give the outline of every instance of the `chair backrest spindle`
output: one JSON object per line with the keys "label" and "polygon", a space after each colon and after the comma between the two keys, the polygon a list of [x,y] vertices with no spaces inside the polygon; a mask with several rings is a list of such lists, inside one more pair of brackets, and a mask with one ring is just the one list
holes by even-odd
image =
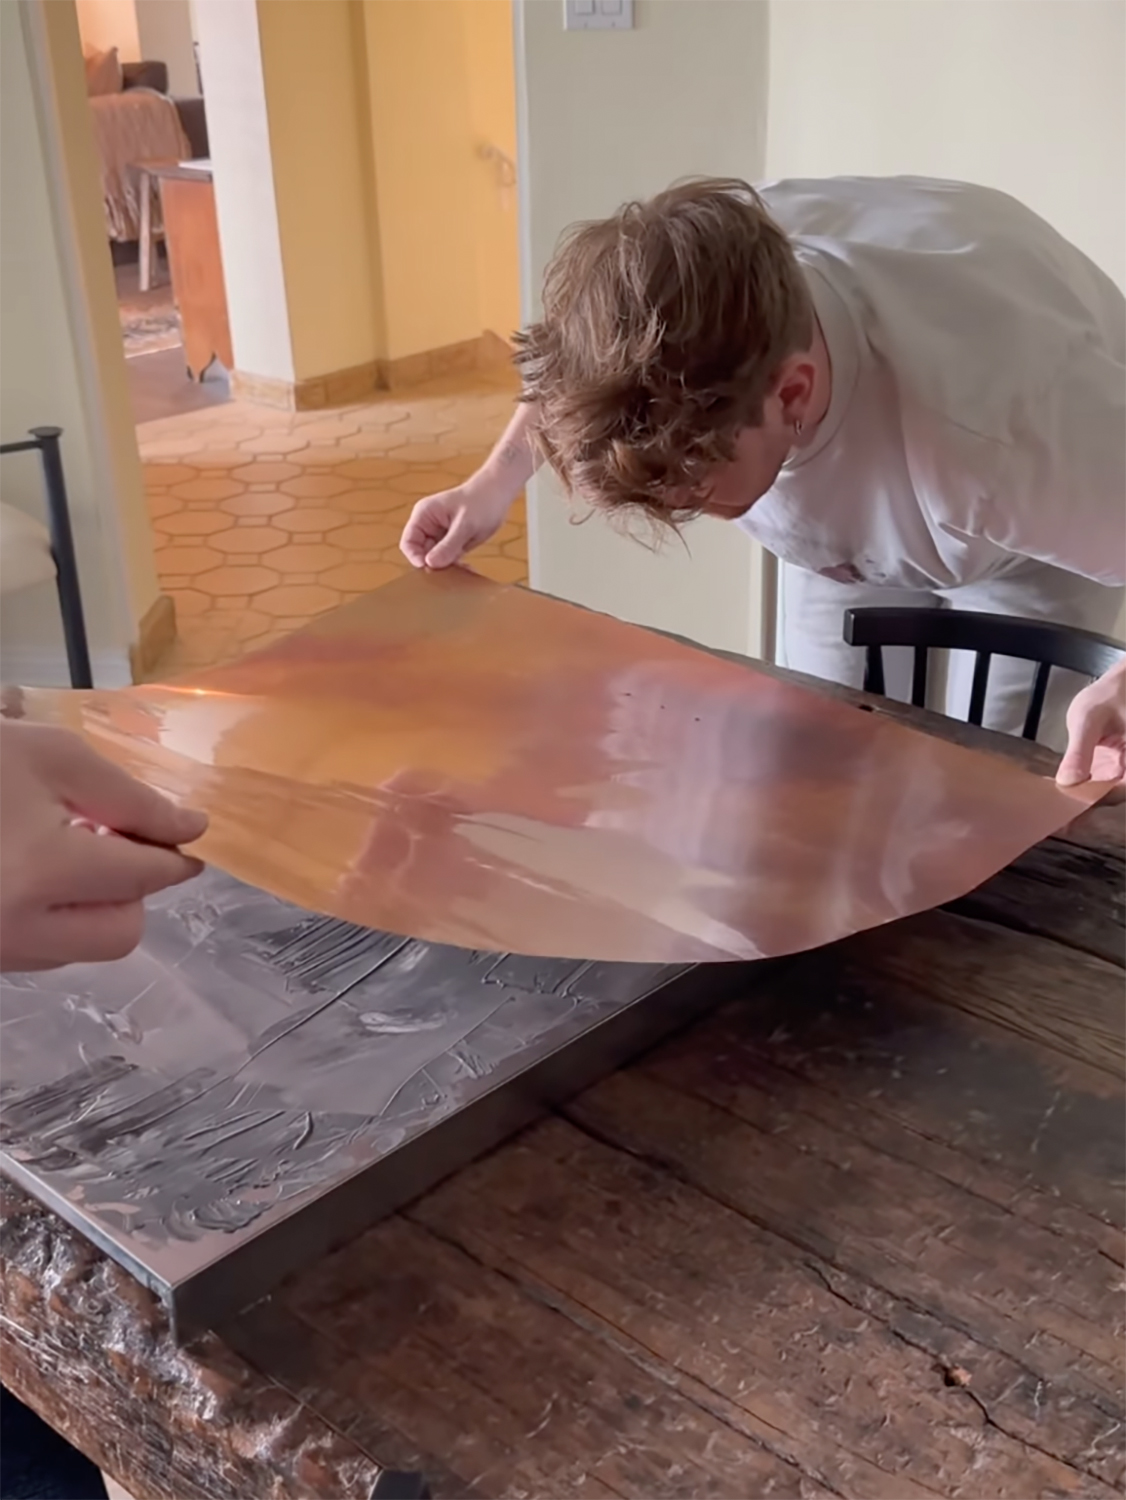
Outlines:
{"label": "chair backrest spindle", "polygon": [[1041,662],[1037,668],[1021,737],[1030,740],[1036,740],[1045,700],[1048,682],[1053,666],[1047,662]]}
{"label": "chair backrest spindle", "polygon": [[868,645],[866,653],[866,660],[864,682],[864,690],[870,693],[882,696],[886,692],[885,683],[882,649],[879,644]]}
{"label": "chair backrest spindle", "polygon": [[987,690],[992,658],[992,653],[982,650],[976,653],[967,720],[971,724],[981,726],[983,721]]}
{"label": "chair backrest spindle", "polygon": [[1042,716],[1050,674],[1056,666],[1094,679],[1126,656],[1126,646],[1108,637],[1046,621],[940,608],[872,608],[847,609],[844,616],[844,640],[866,650],[865,690],[882,696],[886,692],[883,647],[913,647],[912,704],[925,708],[929,658],[931,649],[966,650],[976,654],[967,721],[978,726],[983,722],[992,658],[999,655],[1033,662],[1037,666],[1022,733],[1025,738],[1035,739]]}
{"label": "chair backrest spindle", "polygon": [[928,671],[928,647],[921,645],[916,645],[914,652],[912,686],[912,704],[917,707],[926,708]]}

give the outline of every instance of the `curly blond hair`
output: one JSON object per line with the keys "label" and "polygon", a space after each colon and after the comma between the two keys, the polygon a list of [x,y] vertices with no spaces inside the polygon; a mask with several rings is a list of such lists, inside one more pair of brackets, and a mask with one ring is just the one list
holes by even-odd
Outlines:
{"label": "curly blond hair", "polygon": [[764,400],[784,359],[812,344],[812,304],[789,240],[752,187],[737,179],[701,178],[680,183],[646,202],[629,202],[609,219],[577,225],[565,236],[546,273],[542,318],[517,336],[516,360],[524,379],[524,399],[539,408],[535,443],[568,489],[601,509],[643,511],[652,521],[677,526],[702,510],[708,473],[716,464],[732,459],[738,431],[762,422]]}

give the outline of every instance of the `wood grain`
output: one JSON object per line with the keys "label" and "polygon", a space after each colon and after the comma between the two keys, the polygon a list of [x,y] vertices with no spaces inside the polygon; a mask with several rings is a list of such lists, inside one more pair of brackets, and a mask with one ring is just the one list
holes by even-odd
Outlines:
{"label": "wood grain", "polygon": [[[971,1466],[981,1494],[1101,1493],[1121,1478],[1120,1455],[1098,1447],[1111,1433],[1112,1419],[1090,1394],[1037,1381],[1026,1366],[895,1299],[813,1255],[794,1256],[792,1242],[645,1161],[599,1143],[561,1121],[538,1126],[519,1146],[462,1174],[417,1207],[412,1216],[534,1293],[548,1286],[557,1309],[642,1365],[656,1358],[673,1371],[683,1388],[702,1392],[744,1430],[840,1492],[856,1495],[954,1494]],[[951,1369],[971,1373],[966,1387],[948,1383]]]}
{"label": "wood grain", "polygon": [[[6,1188],[0,1293],[6,1382],[141,1499],[366,1495],[380,1465],[425,1470],[436,1497],[760,1497],[1005,1500],[1120,1495],[1125,1480],[1123,1183],[1126,1178],[1122,1004],[1122,809],[1098,808],[947,911],[931,913],[806,956],[717,1013],[306,1272],[216,1336],[177,1351],[151,1297],[43,1210]],[[1044,752],[924,716],[925,726],[1045,769]]]}
{"label": "wood grain", "polygon": [[[981,1227],[950,1217],[950,1195],[936,1187],[929,1193],[905,1190],[918,1174],[881,1159],[862,1142],[809,1128],[820,1149],[790,1130],[769,1131],[701,1098],[623,1072],[595,1087],[572,1109],[578,1124],[607,1142],[654,1162],[792,1244],[804,1255],[815,1256],[1017,1358],[1029,1360],[1041,1379],[1081,1379],[1092,1397],[1112,1402],[1120,1398],[1121,1306],[1114,1307],[1113,1290],[1121,1271],[1109,1261],[1100,1266],[1098,1288],[1074,1290],[1063,1269],[1069,1259],[1059,1246],[1047,1266],[1036,1266],[1034,1251],[1021,1242],[1008,1243],[996,1220]],[[1049,1248],[1046,1235],[1035,1239],[1036,1250]]]}
{"label": "wood grain", "polygon": [[[531,1293],[454,1242],[400,1219],[378,1227],[301,1280],[284,1298],[287,1308],[339,1347],[335,1370],[346,1370],[346,1388],[375,1396],[384,1419],[393,1421],[419,1445],[445,1453],[461,1479],[481,1495],[735,1495],[820,1496],[832,1492],[797,1458],[758,1439],[749,1424],[733,1421],[730,1404],[676,1380],[656,1362],[640,1362],[573,1319],[562,1317],[535,1289]],[[316,1407],[334,1410],[338,1390],[332,1369]]]}
{"label": "wood grain", "polygon": [[180,315],[189,374],[200,381],[217,358],[229,372],[234,366],[213,182],[164,174],[159,177],[165,237],[174,295]]}
{"label": "wood grain", "polygon": [[0,1316],[3,1320],[2,1382],[139,1500],[225,1500],[248,1496],[279,1500],[318,1495],[338,1500],[366,1500],[380,1467],[274,1381],[251,1368],[213,1334],[188,1350],[173,1344],[161,1307],[137,1282],[15,1187],[0,1183],[2,1277],[0,1281]]}
{"label": "wood grain", "polygon": [[1054,940],[948,912],[932,912],[893,925],[875,937],[866,933],[835,950],[880,981],[977,1016],[1107,1073],[1114,1080],[1122,1079],[1126,1039],[1123,1034],[1122,971],[1103,960],[1064,948]]}
{"label": "wood grain", "polygon": [[1126,864],[1120,851],[1055,838],[1033,848],[1005,870],[966,897],[948,905],[949,910],[1060,943],[1121,967],[1126,963]]}

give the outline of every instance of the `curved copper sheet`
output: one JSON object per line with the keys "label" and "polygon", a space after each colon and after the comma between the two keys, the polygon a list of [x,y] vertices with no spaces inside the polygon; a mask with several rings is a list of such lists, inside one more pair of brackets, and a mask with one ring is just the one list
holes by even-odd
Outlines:
{"label": "curved copper sheet", "polygon": [[946,901],[972,888],[1098,797],[1096,788],[1066,792],[997,758],[973,752],[602,616],[461,571],[406,577],[250,657],[167,685],[75,694],[28,692],[27,712],[76,724],[104,752],[154,785],[208,810],[213,824],[199,852],[215,866],[300,905],[383,930],[463,947],[585,959],[674,962],[756,958],[805,949]]}

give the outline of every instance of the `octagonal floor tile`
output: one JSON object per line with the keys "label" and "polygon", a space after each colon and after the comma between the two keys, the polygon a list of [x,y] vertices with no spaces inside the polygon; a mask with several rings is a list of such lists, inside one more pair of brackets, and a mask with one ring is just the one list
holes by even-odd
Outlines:
{"label": "octagonal floor tile", "polygon": [[292,533],[324,533],[347,525],[350,517],[344,512],[308,506],[304,506],[277,515],[274,519],[275,524]]}
{"label": "octagonal floor tile", "polygon": [[270,431],[238,443],[239,448],[245,453],[251,454],[256,453],[267,454],[286,455],[308,446],[307,438],[295,432],[280,432]]}
{"label": "octagonal floor tile", "polygon": [[224,559],[222,554],[209,547],[171,546],[155,551],[155,561],[158,573],[173,576],[197,575],[222,564]]}
{"label": "octagonal floor tile", "polygon": [[269,517],[280,512],[295,508],[297,502],[295,497],[288,496],[274,489],[269,489],[261,492],[249,491],[221,503],[220,510],[236,518],[255,517]]}
{"label": "octagonal floor tile", "polygon": [[320,582],[341,591],[361,593],[373,591],[391,581],[405,569],[386,562],[349,562],[320,574]]}
{"label": "octagonal floor tile", "polygon": [[349,551],[370,550],[378,550],[397,545],[402,529],[400,524],[389,522],[355,522],[333,532],[333,544]]}
{"label": "octagonal floor tile", "polygon": [[159,529],[169,535],[193,535],[202,536],[225,529],[233,523],[230,516],[216,510],[206,510],[202,511],[182,509],[173,514],[167,514],[159,519]]}
{"label": "octagonal floor tile", "polygon": [[198,468],[174,462],[144,463],[143,474],[146,488],[161,488],[166,489],[176,484],[187,482],[197,478],[199,474]]}
{"label": "octagonal floor tile", "polygon": [[225,565],[197,576],[196,583],[199,588],[217,597],[234,597],[258,595],[278,584],[281,576],[274,570],[259,565]]}
{"label": "octagonal floor tile", "polygon": [[284,585],[271,589],[256,596],[256,607],[274,616],[295,617],[303,621],[339,604],[341,595],[338,590],[320,584]]}
{"label": "octagonal floor tile", "polygon": [[279,487],[282,492],[304,499],[330,499],[335,496],[346,492],[350,487],[349,479],[328,475],[303,474],[282,482]]}
{"label": "octagonal floor tile", "polygon": [[310,574],[310,581],[314,581],[316,576],[345,562],[347,555],[344,549],[325,543],[294,543],[287,537],[287,545],[267,551],[263,559],[266,564],[287,576],[287,581],[293,581],[289,574]]}
{"label": "octagonal floor tile", "polygon": [[367,458],[349,458],[336,469],[336,474],[351,481],[359,480],[380,482],[401,476],[407,472],[408,467],[406,463],[400,460],[375,456]]}
{"label": "octagonal floor tile", "polygon": [[208,501],[217,503],[242,493],[246,486],[238,481],[225,478],[198,478],[194,480],[172,486],[170,492],[174,497],[184,501]]}
{"label": "octagonal floor tile", "polygon": [[298,465],[285,461],[271,461],[263,460],[247,462],[245,454],[242,454],[240,466],[231,471],[231,478],[250,484],[279,484],[284,480],[298,476],[301,471]]}
{"label": "octagonal floor tile", "polygon": [[248,553],[261,554],[273,548],[284,546],[291,540],[288,534],[267,525],[251,527],[236,526],[211,538],[210,545],[226,553]]}

